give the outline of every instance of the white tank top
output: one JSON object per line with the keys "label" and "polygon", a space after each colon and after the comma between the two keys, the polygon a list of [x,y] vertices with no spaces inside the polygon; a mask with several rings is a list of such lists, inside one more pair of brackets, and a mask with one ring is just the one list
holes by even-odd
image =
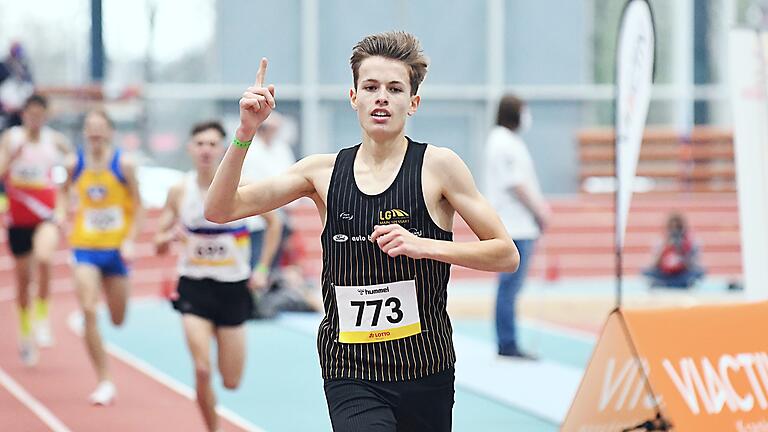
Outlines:
{"label": "white tank top", "polygon": [[186,175],[184,192],[180,210],[180,218],[187,235],[183,251],[179,256],[178,269],[179,275],[195,279],[208,278],[223,282],[235,282],[248,279],[251,273],[250,264],[251,252],[249,234],[244,221],[240,220],[222,224],[216,224],[205,219],[203,204],[206,192],[198,186],[196,173],[192,172]]}
{"label": "white tank top", "polygon": [[26,187],[41,188],[54,186],[52,175],[53,168],[62,163],[62,156],[56,144],[53,130],[47,127],[41,128],[37,143],[30,141],[24,128],[17,125],[9,130],[10,146],[10,151],[12,155],[19,147],[23,146],[20,156],[9,166],[9,179],[12,185],[19,187]]}

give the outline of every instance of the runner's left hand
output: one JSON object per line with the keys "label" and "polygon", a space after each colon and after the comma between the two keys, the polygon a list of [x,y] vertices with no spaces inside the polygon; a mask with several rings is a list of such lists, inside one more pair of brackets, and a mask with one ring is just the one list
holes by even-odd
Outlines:
{"label": "runner's left hand", "polygon": [[426,255],[425,239],[418,237],[398,224],[392,224],[388,225],[376,225],[370,240],[376,243],[382,251],[391,257],[403,255],[416,259],[424,258]]}

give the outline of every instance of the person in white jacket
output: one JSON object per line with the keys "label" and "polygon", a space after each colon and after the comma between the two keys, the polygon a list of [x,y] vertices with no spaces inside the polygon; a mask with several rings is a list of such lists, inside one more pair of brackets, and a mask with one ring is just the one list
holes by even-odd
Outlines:
{"label": "person in white jacket", "polygon": [[516,327],[516,298],[523,285],[533,254],[536,242],[549,218],[550,211],[540,189],[530,154],[519,134],[530,127],[531,119],[530,112],[522,100],[512,95],[506,95],[500,100],[496,125],[489,134],[486,145],[485,166],[485,190],[487,198],[498,213],[509,235],[513,240],[520,254],[520,266],[516,273],[500,273],[496,307],[496,325],[498,344],[498,352],[499,356],[533,359],[533,356],[522,351],[518,345]]}

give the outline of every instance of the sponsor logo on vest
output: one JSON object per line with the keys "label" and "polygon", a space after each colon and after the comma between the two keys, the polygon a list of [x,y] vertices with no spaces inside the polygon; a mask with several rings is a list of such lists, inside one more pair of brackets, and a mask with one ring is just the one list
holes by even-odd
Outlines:
{"label": "sponsor logo on vest", "polygon": [[364,235],[356,235],[358,236],[353,236],[351,239],[351,241],[356,242],[361,242],[370,241],[371,237],[371,235],[366,236]]}
{"label": "sponsor logo on vest", "polygon": [[333,236],[333,240],[336,242],[342,243],[347,241],[348,240],[348,236],[343,234],[337,234]]}
{"label": "sponsor logo on vest", "polygon": [[422,237],[423,233],[422,230],[416,228],[412,228],[408,230],[409,232],[418,237]]}
{"label": "sponsor logo on vest", "polygon": [[406,224],[410,222],[410,214],[400,209],[394,208],[395,209],[384,210],[380,210],[379,213],[378,224]]}
{"label": "sponsor logo on vest", "polygon": [[390,336],[391,333],[388,331],[382,331],[378,332],[371,332],[369,335],[369,339],[373,339]]}
{"label": "sponsor logo on vest", "polygon": [[360,295],[371,295],[385,293],[389,293],[390,291],[389,287],[385,287],[383,288],[374,289],[370,289],[362,288],[357,290]]}
{"label": "sponsor logo on vest", "polygon": [[339,214],[339,218],[343,220],[347,220],[348,221],[353,219],[354,215],[350,214],[352,213],[345,212],[343,212]]}

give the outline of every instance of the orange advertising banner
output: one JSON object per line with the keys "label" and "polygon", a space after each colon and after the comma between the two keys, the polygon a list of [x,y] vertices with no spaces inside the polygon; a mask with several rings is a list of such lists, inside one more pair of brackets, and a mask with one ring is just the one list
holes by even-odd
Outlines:
{"label": "orange advertising banner", "polygon": [[649,430],[642,425],[659,415],[672,426],[668,429],[652,430],[734,432],[768,432],[768,302],[669,309],[641,310],[616,310],[609,316],[561,431],[572,432],[612,432]]}
{"label": "orange advertising banner", "polygon": [[642,364],[633,353],[622,313],[617,311],[609,316],[561,431],[574,432],[615,432],[630,428],[656,416],[655,404],[642,369]]}

